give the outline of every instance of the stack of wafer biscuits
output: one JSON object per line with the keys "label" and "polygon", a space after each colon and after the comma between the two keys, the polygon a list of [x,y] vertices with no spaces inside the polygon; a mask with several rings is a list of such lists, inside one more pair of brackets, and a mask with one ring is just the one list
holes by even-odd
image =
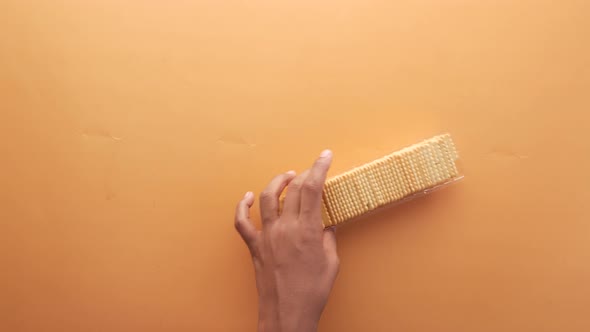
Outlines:
{"label": "stack of wafer biscuits", "polygon": [[449,134],[443,134],[429,139],[373,161],[331,178],[326,181],[323,194],[322,216],[324,227],[334,226],[358,217],[376,209],[405,199],[429,189],[453,180],[459,176],[455,163],[458,157],[454,144]]}

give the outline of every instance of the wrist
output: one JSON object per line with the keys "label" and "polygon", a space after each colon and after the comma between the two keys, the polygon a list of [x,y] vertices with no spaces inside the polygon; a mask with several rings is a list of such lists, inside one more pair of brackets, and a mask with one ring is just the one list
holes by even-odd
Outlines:
{"label": "wrist", "polygon": [[275,321],[271,320],[259,319],[258,324],[258,332],[316,332],[317,330],[318,323],[310,320],[300,320],[287,322],[283,321]]}
{"label": "wrist", "polygon": [[258,332],[316,332],[319,321],[319,317],[314,317],[317,315],[312,315],[308,313],[300,313],[293,311],[281,310],[275,306],[261,306],[259,310],[258,328]]}

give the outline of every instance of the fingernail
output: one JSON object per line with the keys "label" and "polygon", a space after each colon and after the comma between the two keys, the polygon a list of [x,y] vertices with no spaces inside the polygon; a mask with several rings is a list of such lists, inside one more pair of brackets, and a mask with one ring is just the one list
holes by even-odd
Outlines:
{"label": "fingernail", "polygon": [[323,151],[322,151],[320,155],[320,158],[326,158],[331,156],[332,155],[332,151],[328,149],[327,149]]}
{"label": "fingernail", "polygon": [[254,194],[250,191],[248,191],[244,196],[245,199],[251,199],[253,195]]}
{"label": "fingernail", "polygon": [[296,175],[296,172],[293,170],[289,170],[291,171],[287,171],[286,174],[292,175]]}

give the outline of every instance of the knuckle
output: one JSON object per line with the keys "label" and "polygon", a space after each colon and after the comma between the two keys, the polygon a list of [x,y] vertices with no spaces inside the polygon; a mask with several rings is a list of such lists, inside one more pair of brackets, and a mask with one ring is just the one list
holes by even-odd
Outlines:
{"label": "knuckle", "polygon": [[314,169],[321,173],[326,173],[329,167],[329,162],[325,161],[327,160],[319,159],[321,160],[317,160],[313,167]]}
{"label": "knuckle", "polygon": [[240,218],[236,217],[234,220],[234,227],[239,231],[241,229],[242,225],[242,220]]}
{"label": "knuckle", "polygon": [[312,179],[307,181],[303,184],[303,189],[306,189],[304,190],[312,192],[316,192],[320,191],[321,187],[321,184],[316,180]]}
{"label": "knuckle", "polygon": [[318,212],[316,208],[315,210],[315,205],[314,207],[304,204],[302,204],[301,209],[301,214],[307,216],[314,214],[316,212]]}
{"label": "knuckle", "polygon": [[315,160],[314,167],[320,167],[320,168],[325,166],[327,163],[327,161],[323,158],[319,158]]}
{"label": "knuckle", "polygon": [[271,200],[273,198],[274,194],[271,190],[263,190],[265,191],[261,192],[260,197],[261,200],[266,201]]}
{"label": "knuckle", "polygon": [[291,182],[288,187],[290,190],[295,191],[299,190],[301,187],[301,181],[297,181],[295,180]]}

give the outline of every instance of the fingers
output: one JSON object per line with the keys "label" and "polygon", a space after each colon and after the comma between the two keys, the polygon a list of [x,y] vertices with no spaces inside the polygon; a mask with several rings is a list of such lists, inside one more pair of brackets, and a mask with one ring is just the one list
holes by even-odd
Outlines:
{"label": "fingers", "polygon": [[339,258],[337,252],[337,244],[335,232],[334,228],[326,228],[323,233],[323,244],[326,255],[331,265],[335,267],[337,272],[339,264]]}
{"label": "fingers", "polygon": [[301,198],[300,217],[303,222],[317,222],[317,218],[321,216],[321,202],[324,185],[332,159],[332,152],[329,150],[324,150],[315,162],[310,171],[301,188]]}
{"label": "fingers", "polygon": [[326,228],[324,231],[324,235],[323,240],[324,248],[328,254],[332,254],[337,255],[337,245],[335,231],[331,226],[330,228]]}
{"label": "fingers", "polygon": [[238,232],[246,244],[251,247],[256,236],[257,231],[255,227],[250,219],[249,214],[249,208],[253,205],[254,201],[254,194],[251,192],[247,192],[246,194],[238,204],[236,208],[235,215],[235,227]]}
{"label": "fingers", "polygon": [[282,213],[284,215],[289,215],[297,217],[299,215],[300,207],[300,191],[303,184],[309,173],[309,170],[307,170],[295,177],[288,185]]}
{"label": "fingers", "polygon": [[260,196],[260,208],[263,226],[275,220],[279,217],[279,196],[295,175],[295,172],[289,170],[289,172],[281,174],[272,179],[268,186],[263,191]]}

